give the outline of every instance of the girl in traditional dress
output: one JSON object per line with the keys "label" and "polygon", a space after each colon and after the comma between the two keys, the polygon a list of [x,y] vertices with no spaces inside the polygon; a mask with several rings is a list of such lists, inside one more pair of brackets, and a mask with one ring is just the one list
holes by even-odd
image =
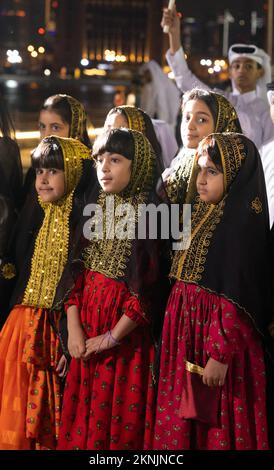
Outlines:
{"label": "girl in traditional dress", "polygon": [[[181,135],[183,146],[176,157],[173,160],[169,168],[165,170],[162,176],[163,178],[165,189],[172,203],[187,203],[192,200],[194,193],[196,196],[196,176],[193,172],[195,154],[200,141],[209,134],[215,132],[242,132],[238,117],[234,108],[227,99],[217,93],[201,89],[196,88],[184,94],[182,105]],[[190,181],[190,175],[192,175],[192,179]]]}
{"label": "girl in traditional dress", "polygon": [[76,99],[69,95],[63,94],[51,95],[46,99],[41,108],[39,116],[39,130],[41,139],[50,135],[56,135],[62,137],[71,137],[79,140],[88,147],[91,147],[91,143],[87,131],[87,116],[83,105]]}
{"label": "girl in traditional dress", "polygon": [[[18,273],[18,277],[11,303],[13,307],[0,334],[0,449],[16,450],[39,449],[55,449],[60,417],[60,382],[56,368],[61,356],[61,350],[53,323],[57,324],[61,314],[59,310],[54,316],[54,310],[57,306],[56,291],[69,256],[72,243],[74,229],[83,207],[84,191],[87,179],[83,159],[90,159],[90,150],[77,140],[68,138],[50,137],[42,141],[32,155],[32,165],[36,172],[36,188],[41,209],[41,216],[39,220],[33,220],[33,205],[26,204],[19,219],[13,252]],[[14,275],[12,263],[6,263],[5,268],[6,277]]]}
{"label": "girl in traditional dress", "polygon": [[[92,146],[87,131],[87,117],[86,112],[82,104],[72,96],[64,94],[57,94],[49,97],[45,100],[40,110],[38,125],[40,133],[40,138],[42,139],[48,136],[54,135],[62,137],[70,137],[80,141],[90,149]],[[35,173],[32,167],[30,167],[27,172],[25,177],[23,193],[23,203],[31,192],[29,197],[32,198],[33,196],[32,192],[35,179]]]}
{"label": "girl in traditional dress", "polygon": [[[154,349],[150,329],[151,322],[160,315],[166,301],[166,270],[161,261],[165,246],[161,240],[148,238],[136,239],[138,230],[125,238],[118,228],[123,219],[118,214],[120,203],[135,209],[130,221],[135,220],[139,205],[157,201],[154,187],[157,179],[156,158],[152,148],[145,136],[139,132],[127,129],[113,129],[100,136],[94,144],[93,154],[97,162],[97,176],[102,189],[98,201],[103,213],[97,220],[105,220],[109,197],[113,198],[115,217],[105,225],[102,238],[92,240],[84,254],[85,270],[78,280],[67,305],[68,327],[68,345],[72,358],[67,378],[63,405],[61,429],[58,449],[128,450],[150,448],[153,417],[153,373]],[[109,238],[114,222],[115,236]]]}
{"label": "girl in traditional dress", "polygon": [[198,195],[193,202],[191,237],[189,249],[175,252],[170,275],[175,281],[168,303],[164,322],[154,444],[154,449],[255,450],[268,449],[268,429],[266,417],[266,388],[263,340],[271,315],[268,300],[270,276],[268,268],[269,246],[269,224],[267,198],[262,165],[257,149],[251,141],[241,134],[211,134],[200,143],[195,161],[198,168],[196,183]]}

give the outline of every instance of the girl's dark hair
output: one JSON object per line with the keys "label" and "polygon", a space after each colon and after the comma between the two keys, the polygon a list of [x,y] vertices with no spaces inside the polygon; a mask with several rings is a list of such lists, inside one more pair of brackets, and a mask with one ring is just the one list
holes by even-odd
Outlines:
{"label": "girl's dark hair", "polygon": [[103,154],[104,152],[117,153],[123,156],[129,160],[133,160],[135,152],[134,141],[129,129],[125,128],[119,128],[115,129],[112,129],[104,132],[96,138],[93,147],[93,157],[95,158],[99,155]]}
{"label": "girl's dark hair", "polygon": [[209,135],[205,138],[203,140],[201,145],[199,145],[197,157],[197,161],[201,155],[204,150],[209,156],[212,161],[218,169],[220,171],[223,173],[223,169],[221,156],[219,148],[217,143],[216,140]]}
{"label": "girl's dark hair", "polygon": [[64,170],[64,163],[62,150],[57,139],[53,137],[45,137],[34,150],[31,155],[32,167],[33,169],[44,168],[54,168]]}
{"label": "girl's dark hair", "polygon": [[0,96],[0,130],[3,138],[4,137],[10,137],[14,138],[15,136],[15,131],[13,123],[4,100],[2,96]]}
{"label": "girl's dark hair", "polygon": [[40,110],[40,111],[44,110],[56,112],[61,118],[63,121],[69,125],[71,125],[72,115],[71,108],[66,96],[58,95],[59,94],[51,96],[45,100]]}
{"label": "girl's dark hair", "polygon": [[[45,100],[40,110],[41,111],[45,110],[47,111],[54,112],[60,116],[63,122],[68,124],[71,128],[72,116],[71,106],[68,100],[66,95],[57,94],[49,97]],[[80,139],[82,143],[84,143],[87,147],[91,148],[92,147],[87,131],[85,122],[83,134]]]}
{"label": "girl's dark hair", "polygon": [[191,100],[200,100],[204,102],[208,107],[212,115],[214,122],[214,123],[216,127],[218,112],[218,107],[217,109],[218,104],[216,99],[214,99],[214,95],[209,92],[209,91],[201,89],[196,88],[184,93],[182,101],[182,110],[187,102]]}

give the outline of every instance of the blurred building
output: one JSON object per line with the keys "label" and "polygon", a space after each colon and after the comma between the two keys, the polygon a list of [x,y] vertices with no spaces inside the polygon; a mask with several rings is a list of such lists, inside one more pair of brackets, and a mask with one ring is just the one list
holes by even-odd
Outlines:
{"label": "blurred building", "polygon": [[[7,71],[11,71],[23,69],[28,70],[37,64],[36,63],[28,50],[28,45],[33,45],[33,50],[40,47],[44,47],[44,38],[45,30],[43,29],[44,23],[44,0],[37,0],[33,1],[23,0],[1,0],[0,5],[0,43],[1,65]],[[40,54],[37,51],[37,56]]]}
{"label": "blurred building", "polygon": [[[64,78],[68,76],[78,77],[88,68],[97,68],[99,64],[109,65],[109,69],[123,70],[136,68],[140,63],[153,59],[164,66],[165,52],[168,46],[168,37],[162,33],[160,25],[163,6],[167,6],[168,0],[0,0],[0,65],[16,71],[22,69],[39,74],[56,72]],[[182,39],[186,53],[198,68],[202,59],[222,59],[223,53],[225,10],[229,10],[232,19],[229,24],[228,43],[241,42],[254,43],[261,47],[266,48],[267,28],[267,5],[274,0],[213,0],[190,2],[183,0],[177,0],[177,9],[182,12]],[[6,55],[10,50],[11,58]]]}
{"label": "blurred building", "polygon": [[[161,6],[163,1],[155,0],[81,0],[61,0],[56,11],[58,37],[55,53],[58,65],[70,69],[81,65],[81,60],[85,59],[94,64],[104,61],[116,63],[139,64],[152,58],[161,60],[162,54],[162,37],[160,23],[162,11]],[[157,34],[157,45],[155,45],[155,38]]]}

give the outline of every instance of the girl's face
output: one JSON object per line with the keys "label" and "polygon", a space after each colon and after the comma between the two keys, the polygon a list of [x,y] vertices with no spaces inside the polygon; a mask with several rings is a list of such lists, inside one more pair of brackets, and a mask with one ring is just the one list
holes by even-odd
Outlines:
{"label": "girl's face", "polygon": [[128,128],[128,122],[126,118],[123,114],[117,113],[113,113],[109,115],[108,115],[105,122],[104,127],[107,130],[111,129],[125,127],[123,128]]}
{"label": "girl's face", "polygon": [[52,168],[37,168],[36,171],[36,180],[35,184],[36,190],[38,194],[41,198],[42,202],[47,203],[51,203],[57,201],[63,197],[65,193],[65,175],[63,170]]}
{"label": "girl's face", "polygon": [[222,198],[224,194],[224,177],[223,173],[219,170],[210,158],[207,153],[201,155],[198,160],[199,171],[196,183],[197,191],[201,200],[207,203],[217,204]]}
{"label": "girl's face", "polygon": [[209,134],[214,132],[215,126],[214,122],[213,117],[209,108],[202,100],[189,100],[184,106],[183,110],[181,126],[181,135],[184,147],[193,149],[197,148],[200,141]]}
{"label": "girl's face", "polygon": [[40,137],[41,141],[44,137],[55,135],[61,137],[69,137],[70,127],[68,123],[63,121],[59,114],[55,113],[56,112],[45,110],[41,110],[39,118],[39,125]]}
{"label": "girl's face", "polygon": [[128,185],[130,181],[131,173],[131,160],[129,160],[122,155],[115,153],[106,152],[102,154],[97,156],[97,176],[99,183],[102,188],[104,192],[117,194],[123,191]]}
{"label": "girl's face", "polygon": [[273,124],[274,124],[274,96],[272,96],[270,107],[270,113]]}

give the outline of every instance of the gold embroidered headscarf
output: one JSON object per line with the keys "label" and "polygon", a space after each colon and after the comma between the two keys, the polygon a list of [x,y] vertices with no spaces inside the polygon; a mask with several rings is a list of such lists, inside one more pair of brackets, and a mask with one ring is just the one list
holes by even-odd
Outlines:
{"label": "gold embroidered headscarf", "polygon": [[[116,237],[117,232],[116,229],[124,214],[120,216],[116,214],[116,208],[121,204],[130,204],[134,209],[132,216],[137,223],[138,217],[138,205],[146,202],[149,192],[153,185],[155,177],[156,156],[148,140],[142,133],[132,130],[128,130],[134,140],[134,157],[132,161],[132,165],[130,183],[122,193],[111,195],[114,199],[113,215],[114,215],[111,225],[107,223],[106,214],[107,194],[101,191],[97,203],[102,209],[102,214],[97,216],[102,223],[103,216],[103,235],[102,239],[95,240],[93,239],[84,254],[85,268],[101,273],[111,278],[118,279],[124,276],[129,258],[131,253],[133,240],[128,238],[122,239]],[[114,235],[111,240],[110,236],[111,231]]]}
{"label": "gold embroidered headscarf", "polygon": [[49,139],[54,143],[59,144],[62,150],[64,163],[65,191],[65,195],[59,200],[53,203],[43,203],[39,198],[39,202],[45,213],[42,225],[37,236],[31,263],[31,274],[24,295],[22,304],[32,306],[46,308],[51,308],[54,299],[57,286],[68,258],[69,238],[69,220],[72,209],[74,192],[76,187],[79,182],[82,175],[83,165],[83,159],[90,159],[91,155],[90,150],[83,144],[79,141],[71,138],[64,138],[53,136],[45,139]]}
{"label": "gold embroidered headscarf", "polygon": [[61,95],[65,97],[66,97],[69,103],[71,110],[72,116],[70,128],[70,137],[73,138],[81,140],[86,126],[86,120],[87,118],[85,110],[83,106],[79,101],[72,97],[68,95]]}
{"label": "gold embroidered headscarf", "polygon": [[128,125],[130,129],[138,131],[145,134],[146,130],[145,121],[142,113],[138,108],[134,106],[123,105],[115,108],[116,109],[120,109],[124,112],[126,116],[128,121]]}
{"label": "gold embroidered headscarf", "polygon": [[204,141],[208,142],[208,138],[214,140],[217,144],[221,157],[224,179],[225,194],[219,203],[215,204],[206,203],[200,200],[199,196],[196,197],[191,219],[191,241],[188,249],[175,251],[170,274],[171,277],[184,280],[188,282],[195,282],[199,281],[204,270],[204,265],[213,234],[222,217],[226,199],[227,190],[237,174],[243,162],[246,157],[245,148],[240,134],[231,133],[217,134],[219,133],[211,134],[200,143],[199,149],[202,148]]}
{"label": "gold embroidered headscarf", "polygon": [[55,110],[56,105],[56,112],[58,110],[57,106],[62,100],[66,100],[70,108],[71,112],[71,117],[69,137],[77,139],[82,141],[83,136],[86,126],[86,120],[87,118],[85,110],[82,104],[76,99],[69,95],[63,94],[56,94],[58,95],[53,95],[47,98],[43,105],[42,109],[49,109]]}
{"label": "gold embroidered headscarf", "polygon": [[219,94],[212,92],[208,92],[213,96],[217,102],[217,115],[214,133],[232,132],[234,133],[241,132],[241,129],[239,121],[236,110],[233,106],[226,98]]}
{"label": "gold embroidered headscarf", "polygon": [[[192,155],[186,155],[175,167],[165,183],[165,187],[168,195],[171,202],[175,203],[179,202],[184,203],[191,203],[196,194],[196,185],[197,169],[194,157],[196,151],[194,148]],[[232,105],[226,98],[219,94],[211,91],[205,91],[215,102],[216,113],[214,133],[233,132],[241,133],[242,131],[235,108]],[[196,100],[200,99],[207,104],[202,98],[192,98]],[[195,88],[192,93],[195,93]]]}
{"label": "gold embroidered headscarf", "polygon": [[164,169],[164,166],[162,154],[162,149],[159,141],[157,137],[153,122],[150,117],[146,112],[136,106],[123,105],[112,108],[108,114],[107,118],[114,114],[122,115],[126,119],[128,128],[134,130],[138,131],[144,134],[149,141],[152,146],[157,158],[157,167],[160,173],[162,173]]}

